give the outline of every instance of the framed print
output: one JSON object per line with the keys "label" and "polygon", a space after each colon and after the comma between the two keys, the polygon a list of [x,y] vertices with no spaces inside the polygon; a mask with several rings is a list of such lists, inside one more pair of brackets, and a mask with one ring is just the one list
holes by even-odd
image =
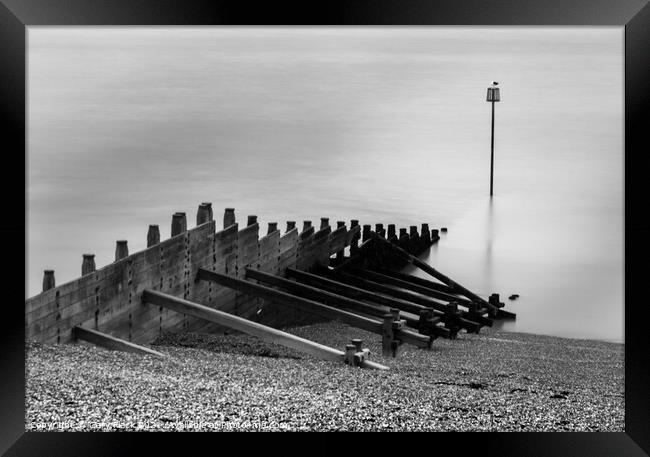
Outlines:
{"label": "framed print", "polygon": [[[650,233],[645,202],[648,162],[643,120],[648,113],[648,56],[650,7],[643,1],[500,2],[452,1],[273,3],[90,0],[61,2],[2,0],[0,86],[6,158],[10,156],[2,230],[13,259],[5,261],[7,315],[3,340],[1,450],[8,455],[107,455],[141,446],[183,450],[223,446],[224,433],[178,434],[171,431],[248,432],[404,431],[425,433],[352,435],[357,440],[409,442],[409,449],[502,455],[647,455],[650,449],[647,387],[650,381],[644,281]],[[258,434],[283,449],[299,434]],[[334,450],[337,441],[310,432],[300,453],[320,439]],[[18,258],[24,258],[24,299],[18,296]],[[240,433],[227,433],[227,445],[240,445]]]}

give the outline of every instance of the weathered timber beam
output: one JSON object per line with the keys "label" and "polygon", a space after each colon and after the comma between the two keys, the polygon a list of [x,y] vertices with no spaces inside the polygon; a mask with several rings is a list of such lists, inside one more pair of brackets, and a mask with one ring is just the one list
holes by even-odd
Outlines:
{"label": "weathered timber beam", "polygon": [[[457,291],[453,291],[449,286],[422,278],[415,276],[380,267],[374,267],[372,270],[383,275],[397,279],[413,285],[412,291],[413,290],[426,295],[435,296],[426,290],[427,289],[446,293],[457,297],[455,300],[459,305],[467,307],[471,310],[472,304],[477,305],[483,305],[477,302],[473,302],[465,297],[461,297]],[[482,315],[489,311],[485,308],[478,308],[475,312]],[[506,314],[515,315],[512,313],[506,312]]]}
{"label": "weathered timber beam", "polygon": [[[317,302],[254,283],[200,268],[197,275],[198,279],[211,281],[221,285],[235,289],[243,293],[274,301],[279,304],[284,305],[326,318],[334,320],[381,335],[383,326],[382,321],[358,315],[351,312],[339,309]],[[400,338],[403,342],[417,346],[426,348],[430,347],[431,342],[429,337],[408,331],[401,331]]]}
{"label": "weathered timber beam", "polygon": [[421,294],[449,302],[455,301],[460,305],[471,307],[472,303],[471,301],[449,293],[443,292],[415,284],[387,275],[366,269],[356,268],[352,268],[347,271],[359,277],[381,283],[395,286]]}
{"label": "weathered timber beam", "polygon": [[495,315],[498,308],[472,292],[468,289],[457,283],[434,268],[397,246],[391,243],[384,238],[374,233],[373,237],[384,245],[390,248],[405,260],[447,285],[454,291],[463,295],[472,300],[480,303],[489,310],[491,315]]}
{"label": "weathered timber beam", "polygon": [[402,310],[418,314],[422,309],[429,308],[445,313],[449,308],[447,304],[439,302],[427,297],[421,297],[409,292],[401,290],[373,281],[365,279],[349,273],[345,269],[344,271],[338,270],[336,271],[330,270],[323,269],[319,269],[317,273],[337,281],[352,285],[356,287],[396,297],[404,301],[400,304]]}
{"label": "weathered timber beam", "polygon": [[[286,268],[287,275],[301,282],[337,293],[341,295],[359,300],[364,300],[408,312],[416,312],[412,314],[419,314],[423,307],[414,308],[410,311],[407,309],[410,303],[394,298],[375,293],[314,274],[290,268]],[[433,333],[438,336],[449,338],[455,337],[455,330],[435,325],[432,329]],[[433,316],[437,318],[444,316],[444,313],[434,310]]]}
{"label": "weathered timber beam", "polygon": [[[304,352],[325,360],[340,362],[345,361],[345,353],[330,347],[242,318],[228,313],[152,290],[144,290],[142,296],[142,300],[147,303],[167,308],[177,312],[199,318],[255,336],[266,342],[280,345]],[[369,368],[387,370],[386,366],[365,359],[360,365],[364,368]]]}
{"label": "weathered timber beam", "polygon": [[[468,307],[469,311],[461,310],[460,315],[469,320],[488,326],[492,326],[493,320],[483,315],[488,311],[485,308],[477,309],[479,305],[466,299],[461,299],[453,295],[444,294],[434,291],[430,291],[429,297],[456,303],[460,306]],[[350,270],[353,275],[363,279],[368,280],[381,285],[389,285],[386,287],[395,287],[419,294],[427,296],[426,288],[378,273],[372,271],[355,268]]]}
{"label": "weathered timber beam", "polygon": [[152,355],[160,357],[165,357],[165,354],[146,347],[129,342],[98,331],[85,328],[76,325],[73,329],[74,338],[78,340],[82,340],[107,349],[128,352],[137,353],[147,355]]}
{"label": "weathered timber beam", "polygon": [[369,280],[344,272],[336,272],[342,281],[346,281],[350,283],[392,296],[399,298],[407,302],[413,302],[421,306],[433,308],[444,313],[448,320],[459,324],[468,331],[477,333],[481,326],[493,326],[493,320],[480,314],[462,310],[453,307],[451,303],[447,304],[439,304],[433,298],[427,297],[408,291],[402,290],[390,285],[386,285],[380,282]]}
{"label": "weathered timber beam", "polygon": [[303,298],[254,283],[200,268],[198,271],[197,279],[211,281],[246,294],[252,295],[269,300],[273,300],[296,309],[305,311],[310,310],[315,314],[325,318],[335,320],[375,333],[381,334],[381,322],[374,319],[364,318],[345,311],[338,310],[319,303],[312,300],[308,300]]}
{"label": "weathered timber beam", "polygon": [[373,316],[382,317],[391,310],[387,307],[368,304],[340,295],[321,289],[283,278],[256,270],[248,268],[246,270],[246,277],[274,286],[279,287],[295,294],[299,294],[306,298],[314,299],[332,306],[339,304],[344,304],[348,307],[360,312]]}
{"label": "weathered timber beam", "polygon": [[[249,268],[246,268],[246,278],[254,279],[263,283],[284,289],[294,294],[318,301],[337,308],[341,307],[351,309],[375,317],[381,317],[390,312],[390,308],[361,302],[347,297],[300,283],[274,275]],[[411,315],[402,315],[402,317],[410,328],[419,328],[421,324],[419,317]],[[428,321],[430,325],[435,325],[440,319],[434,318]],[[409,331],[401,331],[399,338],[404,339],[403,333],[407,334],[406,341],[409,337]]]}
{"label": "weathered timber beam", "polygon": [[516,313],[515,313],[501,309],[499,309],[496,314],[496,318],[501,319],[516,319]]}
{"label": "weathered timber beam", "polygon": [[438,291],[453,295],[458,293],[457,291],[453,291],[449,286],[422,278],[381,267],[374,267],[373,270],[384,275],[403,280],[404,281]]}
{"label": "weathered timber beam", "polygon": [[[318,271],[346,283],[396,297],[402,300],[397,307],[406,311],[418,313],[427,308],[432,308],[435,310],[443,312],[446,318],[458,324],[462,327],[471,332],[477,332],[482,325],[492,325],[492,321],[482,316],[471,316],[466,312],[453,311],[449,305],[437,302],[433,298],[423,296],[372,281],[357,277],[348,273],[337,271],[326,271],[323,269]],[[452,318],[451,315],[457,316]]]}

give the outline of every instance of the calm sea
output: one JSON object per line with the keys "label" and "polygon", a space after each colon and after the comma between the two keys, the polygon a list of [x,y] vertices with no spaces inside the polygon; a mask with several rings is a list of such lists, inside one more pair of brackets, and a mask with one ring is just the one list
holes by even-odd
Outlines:
{"label": "calm sea", "polygon": [[[239,220],[255,213],[262,224],[329,217],[331,221],[357,219],[364,223],[395,223],[402,226],[424,223],[450,230],[425,257],[436,268],[482,296],[496,291],[519,318],[504,326],[509,330],[623,342],[623,28],[331,28],[68,28],[30,27],[28,64],[27,243],[26,296],[40,292],[43,269],[54,269],[58,285],[80,276],[82,253],[95,253],[98,268],[113,260],[116,239],[128,239],[130,252],[145,248],[147,224],[160,224],[163,238],[169,236],[172,212],[185,211],[192,227],[198,203],[211,200],[218,221],[225,207],[235,207]],[[496,105],[495,164],[495,197],[489,200],[490,104],[485,101],[486,87],[493,81],[500,81],[502,101]],[[506,297],[516,292],[521,298],[511,303]]]}

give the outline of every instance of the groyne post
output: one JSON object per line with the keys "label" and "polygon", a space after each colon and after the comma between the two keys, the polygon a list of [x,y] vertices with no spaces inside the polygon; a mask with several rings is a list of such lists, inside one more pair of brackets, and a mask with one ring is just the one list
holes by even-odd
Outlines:
{"label": "groyne post", "polygon": [[294,229],[296,226],[296,222],[294,221],[287,221],[286,224],[286,231],[285,233],[290,231]]}
{"label": "groyne post", "polygon": [[410,238],[406,228],[400,228],[400,230],[398,246],[410,253]]}
{"label": "groyne post", "polygon": [[126,257],[128,257],[128,249],[127,240],[118,240],[116,243],[115,257],[115,261],[118,261]]}
{"label": "groyne post", "polygon": [[181,224],[182,232],[188,231],[187,230],[187,222],[186,213],[184,212],[177,213],[181,215]]}
{"label": "groyne post", "polygon": [[[356,254],[358,251],[359,245],[358,247],[359,235],[354,235],[350,243],[350,254]],[[353,219],[350,224],[350,229],[354,229],[353,228],[358,226],[360,221]]]}
{"label": "groyne post", "polygon": [[413,225],[415,226],[410,226],[410,231],[409,235],[411,240],[410,246],[411,244],[411,252],[413,253],[417,253],[420,249],[421,248],[420,243],[420,237],[418,233],[417,226]]}
{"label": "groyne post", "polygon": [[395,224],[388,224],[387,233],[387,239],[390,240],[393,238],[396,238],[396,228]]}
{"label": "groyne post", "polygon": [[421,236],[422,244],[426,247],[430,246],[431,242],[431,232],[427,223],[422,223],[421,230]]}
{"label": "groyne post", "polygon": [[149,225],[149,227],[147,235],[147,247],[150,247],[156,245],[160,243],[160,233],[159,226],[155,224],[151,224],[153,225]]}
{"label": "groyne post", "polygon": [[83,254],[82,269],[81,267],[82,272],[82,276],[94,272],[96,269],[96,267],[94,259],[95,255],[93,254]]}
{"label": "groyne post", "polygon": [[308,229],[312,227],[312,222],[308,220],[304,220],[306,221],[303,221],[303,227],[302,232],[304,232],[308,230]]}
{"label": "groyne post", "polygon": [[210,221],[214,220],[213,214],[212,203],[210,202],[202,202],[202,206],[203,205],[207,208],[208,214],[208,221]]}
{"label": "groyne post", "polygon": [[225,229],[235,224],[236,220],[235,219],[235,209],[233,208],[226,208],[225,211],[223,221],[223,228]]}
{"label": "groyne post", "polygon": [[400,342],[396,337],[397,331],[403,328],[404,322],[405,321],[399,320],[399,310],[395,309],[390,309],[390,313],[384,313],[382,327],[382,355],[386,357],[397,357],[400,344]]}
{"label": "groyne post", "polygon": [[320,229],[323,229],[329,226],[329,218],[325,217],[321,217],[320,221],[321,219]]}
{"label": "groyne post", "polygon": [[55,287],[55,283],[54,270],[44,270],[43,285],[43,291],[46,291]]}
{"label": "groyne post", "polygon": [[186,216],[184,212],[177,212],[172,215],[171,234],[172,237],[176,236],[186,231]]}
{"label": "groyne post", "polygon": [[255,215],[249,215],[247,219],[247,226],[249,226],[253,225],[257,223],[257,216]]}
{"label": "groyne post", "polygon": [[278,230],[277,225],[278,227],[278,223],[276,222],[269,222],[268,225],[268,230],[267,234],[271,234]]}
{"label": "groyne post", "polygon": [[377,223],[375,226],[375,230],[380,236],[385,237],[386,234],[385,231],[384,227],[382,223]]}
{"label": "groyne post", "polygon": [[[336,252],[336,257],[335,257],[338,262],[342,261],[344,257],[344,249],[342,249]],[[337,221],[337,229],[344,228],[345,226],[345,221]]]}
{"label": "groyne post", "polygon": [[345,363],[349,364],[350,366],[354,366],[354,357],[356,353],[356,348],[354,344],[347,344],[345,347]]}
{"label": "groyne post", "polygon": [[371,226],[372,225],[366,224],[364,226],[363,224],[362,237],[362,242],[368,241],[367,240],[370,238]]}
{"label": "groyne post", "polygon": [[211,220],[210,217],[210,211],[206,203],[201,203],[198,208],[197,213],[196,220],[196,224],[197,226],[207,222]]}

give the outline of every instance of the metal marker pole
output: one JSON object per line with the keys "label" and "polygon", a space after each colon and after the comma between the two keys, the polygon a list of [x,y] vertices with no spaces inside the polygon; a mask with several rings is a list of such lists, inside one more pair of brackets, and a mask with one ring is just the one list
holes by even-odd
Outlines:
{"label": "metal marker pole", "polygon": [[492,111],[491,134],[491,159],[490,182],[490,196],[493,197],[493,181],[494,159],[494,128],[495,106],[495,102],[496,101],[492,100]]}

